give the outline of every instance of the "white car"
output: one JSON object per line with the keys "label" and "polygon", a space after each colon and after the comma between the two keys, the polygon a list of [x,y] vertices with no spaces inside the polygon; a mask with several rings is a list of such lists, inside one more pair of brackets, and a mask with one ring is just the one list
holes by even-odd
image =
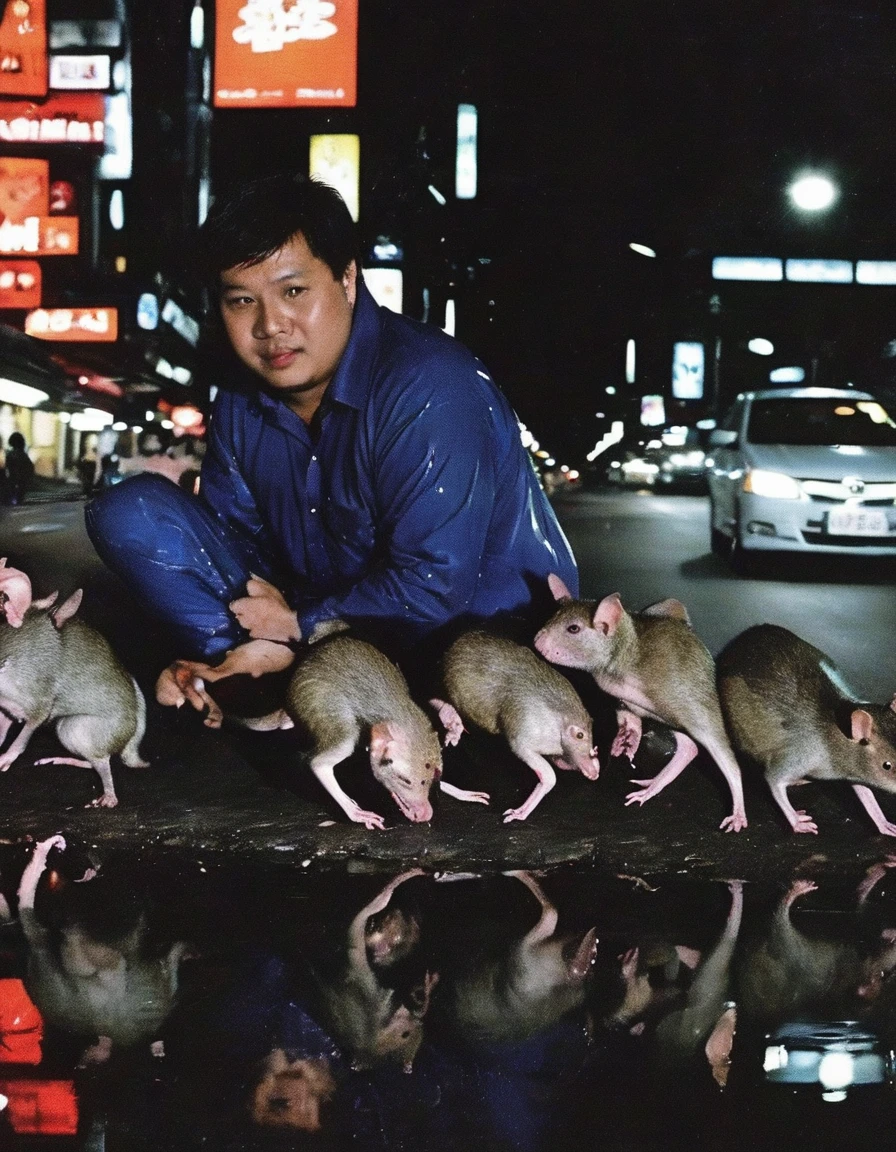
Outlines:
{"label": "white car", "polygon": [[711,547],[716,554],[729,559],[737,570],[745,568],[750,557],[772,551],[863,556],[896,556],[896,422],[872,395],[849,389],[803,388],[760,391],[740,395],[722,423],[710,433],[706,463],[711,505]]}

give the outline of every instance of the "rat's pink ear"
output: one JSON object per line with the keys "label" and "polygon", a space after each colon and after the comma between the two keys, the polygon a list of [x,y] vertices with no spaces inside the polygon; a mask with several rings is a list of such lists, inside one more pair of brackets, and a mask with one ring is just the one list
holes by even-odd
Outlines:
{"label": "rat's pink ear", "polygon": [[602,632],[606,635],[613,635],[625,611],[618,593],[614,593],[605,597],[599,604],[594,614],[593,621],[595,629]]}
{"label": "rat's pink ear", "polygon": [[558,575],[551,573],[548,576],[548,583],[551,593],[556,601],[561,601],[573,599],[572,595],[563,581]]}
{"label": "rat's pink ear", "polygon": [[75,614],[81,602],[83,593],[80,588],[73,593],[57,608],[51,613],[51,617],[56,628],[61,629],[65,622]]}
{"label": "rat's pink ear", "polygon": [[874,733],[874,724],[873,719],[870,713],[863,709],[854,709],[851,715],[851,732],[853,741],[862,741],[867,744],[871,739]]}
{"label": "rat's pink ear", "polygon": [[390,744],[394,742],[395,734],[387,721],[381,721],[372,725],[370,735],[370,750],[372,759],[380,760],[388,754]]}
{"label": "rat's pink ear", "polygon": [[671,598],[650,605],[642,610],[641,614],[646,616],[676,618],[690,624],[690,619],[685,605],[677,599]]}
{"label": "rat's pink ear", "polygon": [[894,695],[891,701],[889,706],[892,711],[896,712],[896,695]]}
{"label": "rat's pink ear", "polygon": [[13,568],[6,567],[6,557],[0,563],[0,591],[2,602],[2,609],[8,623],[15,628],[21,627],[25,614],[32,603],[32,590],[30,580],[25,573]]}

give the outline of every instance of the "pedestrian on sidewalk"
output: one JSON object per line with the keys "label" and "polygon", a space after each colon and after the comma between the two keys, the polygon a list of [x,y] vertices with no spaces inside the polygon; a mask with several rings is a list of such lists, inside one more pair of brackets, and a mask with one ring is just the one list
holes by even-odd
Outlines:
{"label": "pedestrian on sidewalk", "polygon": [[26,442],[23,434],[17,431],[9,436],[6,457],[6,472],[8,480],[8,502],[13,505],[21,505],[24,501],[25,495],[31,486],[35,472],[34,465],[26,449]]}

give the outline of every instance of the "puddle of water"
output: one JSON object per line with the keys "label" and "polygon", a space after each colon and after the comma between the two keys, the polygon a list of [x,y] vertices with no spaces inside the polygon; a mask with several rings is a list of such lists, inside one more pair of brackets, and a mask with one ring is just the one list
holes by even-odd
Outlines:
{"label": "puddle of water", "polygon": [[10,914],[0,934],[0,1146],[141,1150],[295,1148],[524,1150],[890,1147],[895,1114],[893,1049],[896,1031],[896,879],[890,859],[853,880],[773,887],[702,882],[676,877],[621,878],[582,869],[436,877],[416,869],[396,876],[299,871],[279,862],[266,869],[168,857],[148,865],[121,853],[94,860],[78,845],[47,850],[22,842],[0,847],[0,886]]}

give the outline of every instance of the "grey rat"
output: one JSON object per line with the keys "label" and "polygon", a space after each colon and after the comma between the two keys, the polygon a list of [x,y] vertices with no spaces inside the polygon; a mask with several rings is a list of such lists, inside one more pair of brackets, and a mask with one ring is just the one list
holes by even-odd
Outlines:
{"label": "grey rat", "polygon": [[58,739],[76,757],[48,757],[36,764],[63,764],[93,768],[101,778],[103,793],[88,806],[113,807],[118,803],[111,772],[111,757],[116,754],[129,767],[148,767],[138,752],[145,728],[145,700],[139,687],[120,662],[103,636],[75,616],[83,595],[80,588],[56,607],[56,593],[41,600],[32,600],[30,580],[25,573],[5,566],[5,559],[0,562],[0,600],[6,621],[0,625],[0,745],[5,739],[14,720],[25,723],[9,747],[0,756],[0,771],[6,771],[25,749],[35,729],[55,720]]}
{"label": "grey rat", "polygon": [[766,624],[751,627],[733,639],[717,659],[718,689],[725,719],[735,750],[760,763],[774,798],[795,833],[817,833],[817,827],[807,812],[795,810],[788,797],[787,788],[807,778],[848,781],[881,834],[896,836],[896,825],[887,820],[869,786],[896,793],[896,698],[887,705],[865,703],[847,684],[840,670],[825,653],[781,626]]}
{"label": "grey rat", "polygon": [[740,770],[726,734],[715,684],[715,668],[712,656],[693,631],[684,605],[673,599],[664,600],[636,613],[628,613],[615,592],[598,603],[573,599],[560,577],[550,574],[549,586],[560,606],[536,636],[535,647],[549,662],[590,671],[600,689],[617,700],[618,730],[610,754],[634,756],[641,740],[641,717],[649,717],[668,725],[674,732],[677,748],[670,761],[652,780],[634,780],[641,790],[627,795],[626,804],[644,803],[677,777],[703,746],[721,769],[732,795],[732,811],[719,826],[726,831],[739,831],[747,825]]}
{"label": "grey rat", "polygon": [[559,769],[578,770],[591,781],[599,777],[597,749],[592,746],[592,721],[574,688],[562,674],[530,650],[510,640],[475,629],[460,636],[446,651],[442,665],[442,678],[447,700],[431,700],[446,730],[446,744],[458,744],[465,720],[493,735],[503,735],[514,753],[535,772],[539,782],[522,805],[504,812],[504,821],[525,820],[557,782],[551,762]]}
{"label": "grey rat", "polygon": [[[410,696],[408,685],[399,669],[376,647],[342,631],[311,644],[298,661],[287,691],[286,710],[293,721],[310,735],[313,745],[310,767],[317,778],[350,819],[372,829],[385,827],[382,815],[362,809],[337,783],[334,768],[351,755],[362,736],[369,733],[370,766],[376,780],[388,790],[401,811],[413,822],[427,822],[433,817],[429,794],[432,783],[442,777],[441,743],[428,717]],[[457,798],[487,803],[485,794],[463,791],[441,783],[441,788]]]}

